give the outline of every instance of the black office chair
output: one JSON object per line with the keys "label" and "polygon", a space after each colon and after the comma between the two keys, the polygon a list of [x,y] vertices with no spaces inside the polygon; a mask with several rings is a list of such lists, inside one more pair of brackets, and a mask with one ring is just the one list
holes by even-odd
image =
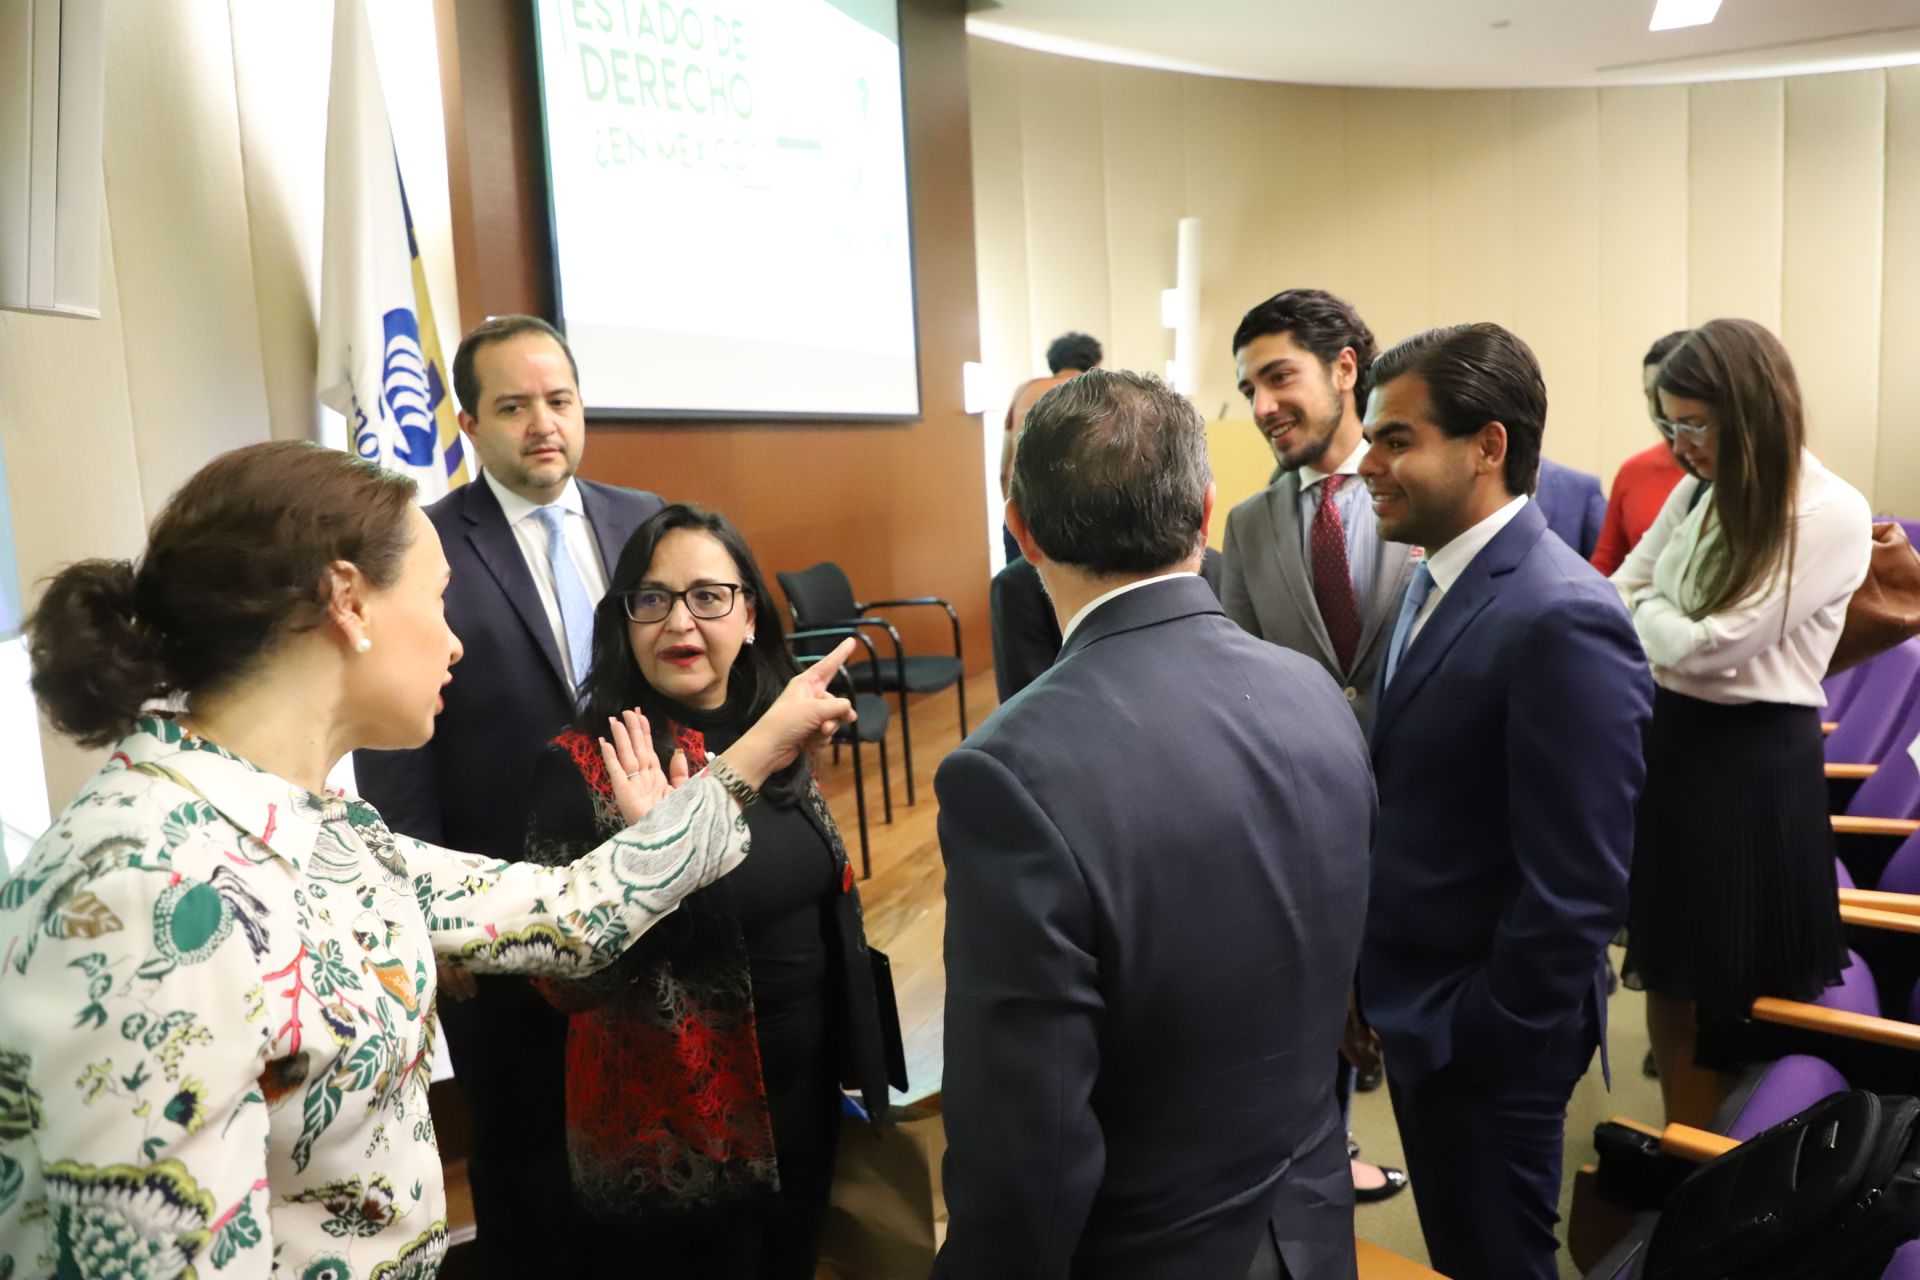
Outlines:
{"label": "black office chair", "polygon": [[[889,634],[894,650],[892,661],[848,665],[857,686],[865,684],[868,667],[877,672],[880,688],[897,694],[901,720],[909,805],[916,803],[908,701],[908,693],[931,693],[957,686],[961,739],[968,735],[961,631],[957,613],[949,601],[932,596],[859,602],[844,571],[834,562],[823,562],[796,573],[776,573],[797,628],[877,627]],[[922,606],[943,607],[950,620],[954,648],[953,655],[907,655],[897,629],[884,618],[871,616],[876,609]]]}
{"label": "black office chair", "polygon": [[[843,667],[830,686],[853,702],[857,719],[841,727],[834,736],[836,760],[841,743],[851,743],[863,881],[871,877],[870,847],[862,752],[862,743],[879,743],[884,821],[892,823],[890,769],[885,736],[889,719],[889,709],[875,679],[872,693],[860,693],[848,667]],[[817,647],[806,642],[829,639],[835,644],[850,635],[867,651],[868,660],[860,666],[868,671],[877,668],[877,656],[871,641],[853,627],[814,629],[789,633],[789,642],[799,641],[795,647],[796,659],[803,669],[820,661],[831,648],[819,653],[804,652]]]}

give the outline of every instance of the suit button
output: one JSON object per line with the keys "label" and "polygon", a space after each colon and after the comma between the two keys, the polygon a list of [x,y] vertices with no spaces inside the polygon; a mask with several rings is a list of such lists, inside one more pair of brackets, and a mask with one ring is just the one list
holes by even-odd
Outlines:
{"label": "suit button", "polygon": [[1359,694],[1357,688],[1352,686],[1346,686],[1343,691],[1345,697],[1347,701],[1352,702],[1358,698]]}

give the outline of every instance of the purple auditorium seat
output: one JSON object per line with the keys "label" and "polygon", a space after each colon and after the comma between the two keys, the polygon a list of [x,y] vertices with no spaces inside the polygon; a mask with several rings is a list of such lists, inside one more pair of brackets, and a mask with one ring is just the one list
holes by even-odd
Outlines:
{"label": "purple auditorium seat", "polygon": [[1840,983],[1821,992],[1813,1003],[1829,1009],[1872,1016],[1881,1016],[1882,1007],[1873,975],[1860,955],[1850,950],[1848,954],[1849,964],[1843,971]]}
{"label": "purple auditorium seat", "polygon": [[1920,832],[1916,832],[1902,843],[1889,860],[1876,886],[1881,891],[1920,895]]}
{"label": "purple auditorium seat", "polygon": [[1909,731],[1898,744],[1879,759],[1876,771],[1864,781],[1847,808],[1848,815],[1904,819],[1920,818],[1920,772],[1907,748],[1916,735],[1920,735],[1920,716],[1914,716],[1908,727]]}
{"label": "purple auditorium seat", "polygon": [[1920,1240],[1901,1246],[1896,1252],[1888,1267],[1882,1274],[1882,1280],[1920,1280]]}
{"label": "purple auditorium seat", "polygon": [[1837,715],[1829,710],[1824,717],[1839,724],[1825,740],[1825,759],[1831,763],[1878,763],[1894,747],[1904,748],[1920,728],[1920,639],[1909,640],[1858,668],[1858,677],[1848,689],[1845,711]]}
{"label": "purple auditorium seat", "polygon": [[1791,1054],[1776,1061],[1755,1086],[1745,1105],[1728,1130],[1728,1136],[1744,1141],[1803,1110],[1824,1097],[1849,1089],[1849,1084],[1839,1071],[1821,1059],[1801,1054]]}
{"label": "purple auditorium seat", "polygon": [[1826,678],[1822,683],[1827,702],[1823,714],[1824,720],[1837,721],[1843,717],[1858,689],[1862,672],[1874,661],[1870,658],[1867,662]]}
{"label": "purple auditorium seat", "polygon": [[1841,889],[1852,889],[1857,887],[1842,859],[1836,858],[1835,863],[1835,868],[1837,887]]}

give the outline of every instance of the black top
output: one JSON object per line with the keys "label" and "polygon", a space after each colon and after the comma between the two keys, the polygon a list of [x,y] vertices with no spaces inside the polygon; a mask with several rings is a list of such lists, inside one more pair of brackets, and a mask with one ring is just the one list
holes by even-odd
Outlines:
{"label": "black top", "polygon": [[[833,852],[797,804],[782,807],[764,799],[747,809],[752,854],[722,881],[732,916],[738,921],[748,951],[756,1019],[763,1044],[772,1031],[796,1015],[811,1023],[803,1010],[818,1014],[827,976],[829,913],[837,885]],[[729,748],[746,728],[741,710],[731,703],[709,712],[674,703],[673,714],[678,724],[701,733],[710,757]]]}

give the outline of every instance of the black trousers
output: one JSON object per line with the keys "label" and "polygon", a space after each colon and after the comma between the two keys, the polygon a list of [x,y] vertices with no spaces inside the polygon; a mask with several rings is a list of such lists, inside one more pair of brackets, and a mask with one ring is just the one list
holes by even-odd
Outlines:
{"label": "black trousers", "polygon": [[1568,1100],[1593,1055],[1590,1035],[1569,1035],[1563,1051],[1528,1078],[1491,1084],[1465,1079],[1453,1064],[1411,1082],[1398,1077],[1389,1057],[1387,1076],[1418,1213],[1433,1268],[1454,1280],[1558,1280],[1556,1233]]}
{"label": "black trousers", "polygon": [[467,1001],[441,1001],[439,1011],[471,1128],[468,1170],[478,1233],[476,1255],[482,1275],[491,1280],[518,1280],[578,1262],[579,1222],[572,1208],[566,1147],[564,1092],[567,1019],[519,977],[491,976],[477,978],[478,995]]}

